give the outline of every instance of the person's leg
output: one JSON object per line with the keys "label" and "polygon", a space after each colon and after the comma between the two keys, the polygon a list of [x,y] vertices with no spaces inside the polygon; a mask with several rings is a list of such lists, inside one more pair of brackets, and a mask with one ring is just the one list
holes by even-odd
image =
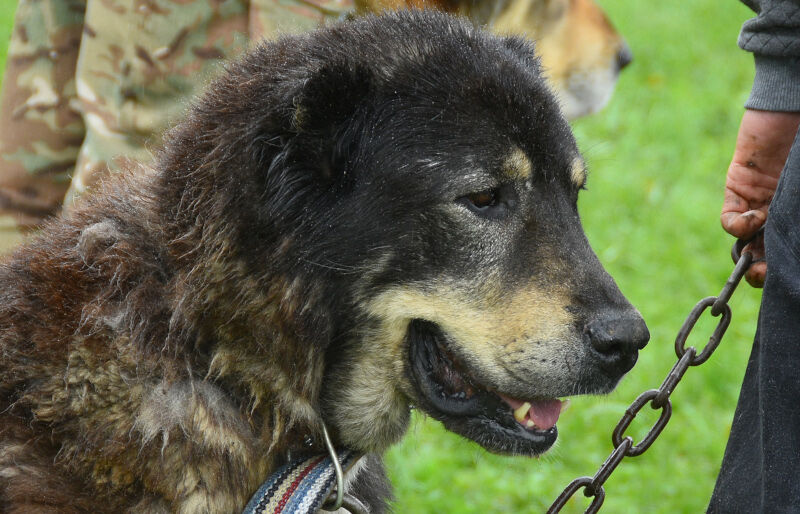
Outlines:
{"label": "person's leg", "polygon": [[708,513],[800,512],[800,389],[800,137],[796,137],[769,211],[765,232],[765,243],[768,266],[756,338],[748,365],[721,469],[708,509]]}
{"label": "person's leg", "polygon": [[76,74],[79,85],[78,97],[86,125],[86,135],[80,150],[71,183],[65,198],[66,209],[110,172],[119,171],[122,158],[150,164],[154,152],[160,147],[163,133],[183,117],[184,111],[211,78],[221,70],[224,59],[237,57],[247,47],[248,5],[247,0],[201,0],[154,3],[140,2],[111,2],[92,0],[87,9]]}
{"label": "person's leg", "polygon": [[17,9],[0,99],[0,254],[21,239],[20,232],[36,227],[46,218],[58,212],[72,172],[84,132],[83,121],[75,106],[76,88],[74,76],[83,24],[85,2],[57,0],[21,1]]}

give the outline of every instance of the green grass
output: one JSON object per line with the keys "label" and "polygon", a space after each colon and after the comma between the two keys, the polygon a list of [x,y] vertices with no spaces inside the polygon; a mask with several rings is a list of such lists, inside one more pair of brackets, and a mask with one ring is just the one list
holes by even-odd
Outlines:
{"label": "green grass", "polygon": [[16,7],[16,2],[12,1],[5,1],[0,6],[0,69],[5,69],[5,64],[8,44],[13,24],[14,14]]}
{"label": "green grass", "polygon": [[[634,64],[624,72],[611,106],[598,115],[575,123],[575,131],[590,165],[589,190],[581,194],[580,206],[587,233],[600,258],[648,322],[652,337],[638,364],[612,396],[596,398],[576,398],[559,423],[560,441],[556,449],[540,460],[495,456],[443,430],[438,423],[418,417],[405,440],[388,453],[388,467],[396,489],[396,512],[439,513],[542,512],[569,481],[578,476],[593,474],[611,450],[610,433],[624,410],[641,391],[657,387],[674,362],[673,338],[696,300],[718,292],[731,269],[729,250],[732,240],[721,231],[718,220],[725,174],[745,98],[752,78],[752,59],[736,47],[737,30],[751,12],[736,3],[702,0],[681,3],[600,0],[619,30],[625,35],[635,54]],[[757,317],[759,293],[743,286],[732,301],[734,320],[720,348],[706,365],[690,369],[673,396],[674,410],[671,422],[651,449],[642,456],[624,461],[607,483],[606,513],[702,513],[711,493],[724,448]],[[13,14],[13,2],[3,2],[0,11],[0,41],[7,41]],[[629,432],[639,438],[655,417],[648,407]],[[581,495],[569,505],[568,512],[582,512],[586,502]],[[702,334],[710,334],[714,323],[704,319],[696,330]],[[689,344],[702,345],[706,339],[697,336]]]}

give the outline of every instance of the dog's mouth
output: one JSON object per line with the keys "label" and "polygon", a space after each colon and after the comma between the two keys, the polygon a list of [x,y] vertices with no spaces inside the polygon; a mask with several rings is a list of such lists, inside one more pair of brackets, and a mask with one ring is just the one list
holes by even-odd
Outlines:
{"label": "dog's mouth", "polygon": [[467,368],[446,346],[446,337],[435,323],[414,319],[410,324],[407,336],[410,374],[416,393],[418,406],[445,425],[450,430],[475,441],[488,450],[496,453],[535,456],[547,451],[557,440],[556,422],[566,403],[554,398],[543,398],[517,399],[483,385],[470,374]]}

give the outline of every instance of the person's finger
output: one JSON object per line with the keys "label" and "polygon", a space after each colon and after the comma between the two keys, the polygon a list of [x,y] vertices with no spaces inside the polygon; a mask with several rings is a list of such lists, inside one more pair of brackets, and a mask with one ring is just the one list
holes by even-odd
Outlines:
{"label": "person's finger", "polygon": [[743,212],[727,212],[723,210],[720,218],[723,229],[730,234],[738,238],[747,239],[753,236],[765,223],[767,216],[767,209],[766,206],[761,209],[754,209]]}
{"label": "person's finger", "polygon": [[752,287],[759,288],[763,288],[765,280],[767,268],[767,263],[762,261],[753,264],[745,274],[745,279]]}
{"label": "person's finger", "polygon": [[745,275],[745,279],[752,287],[760,288],[764,285],[767,269],[767,264],[765,261],[765,250],[763,233],[757,237],[744,248],[742,252],[749,252],[755,262],[751,265]]}

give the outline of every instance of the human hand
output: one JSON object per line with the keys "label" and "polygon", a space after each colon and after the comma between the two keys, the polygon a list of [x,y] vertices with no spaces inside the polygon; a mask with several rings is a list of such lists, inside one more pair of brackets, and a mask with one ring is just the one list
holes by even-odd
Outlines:
{"label": "human hand", "polygon": [[[724,201],[721,214],[721,222],[724,230],[737,238],[747,239],[753,236],[766,221],[769,205],[775,192],[779,177],[787,158],[800,122],[800,113],[748,110],[744,113],[737,138],[735,151],[727,173]],[[752,264],[744,278],[754,287],[763,287],[767,264],[763,261]],[[749,245],[755,259],[764,258],[763,237]]]}

